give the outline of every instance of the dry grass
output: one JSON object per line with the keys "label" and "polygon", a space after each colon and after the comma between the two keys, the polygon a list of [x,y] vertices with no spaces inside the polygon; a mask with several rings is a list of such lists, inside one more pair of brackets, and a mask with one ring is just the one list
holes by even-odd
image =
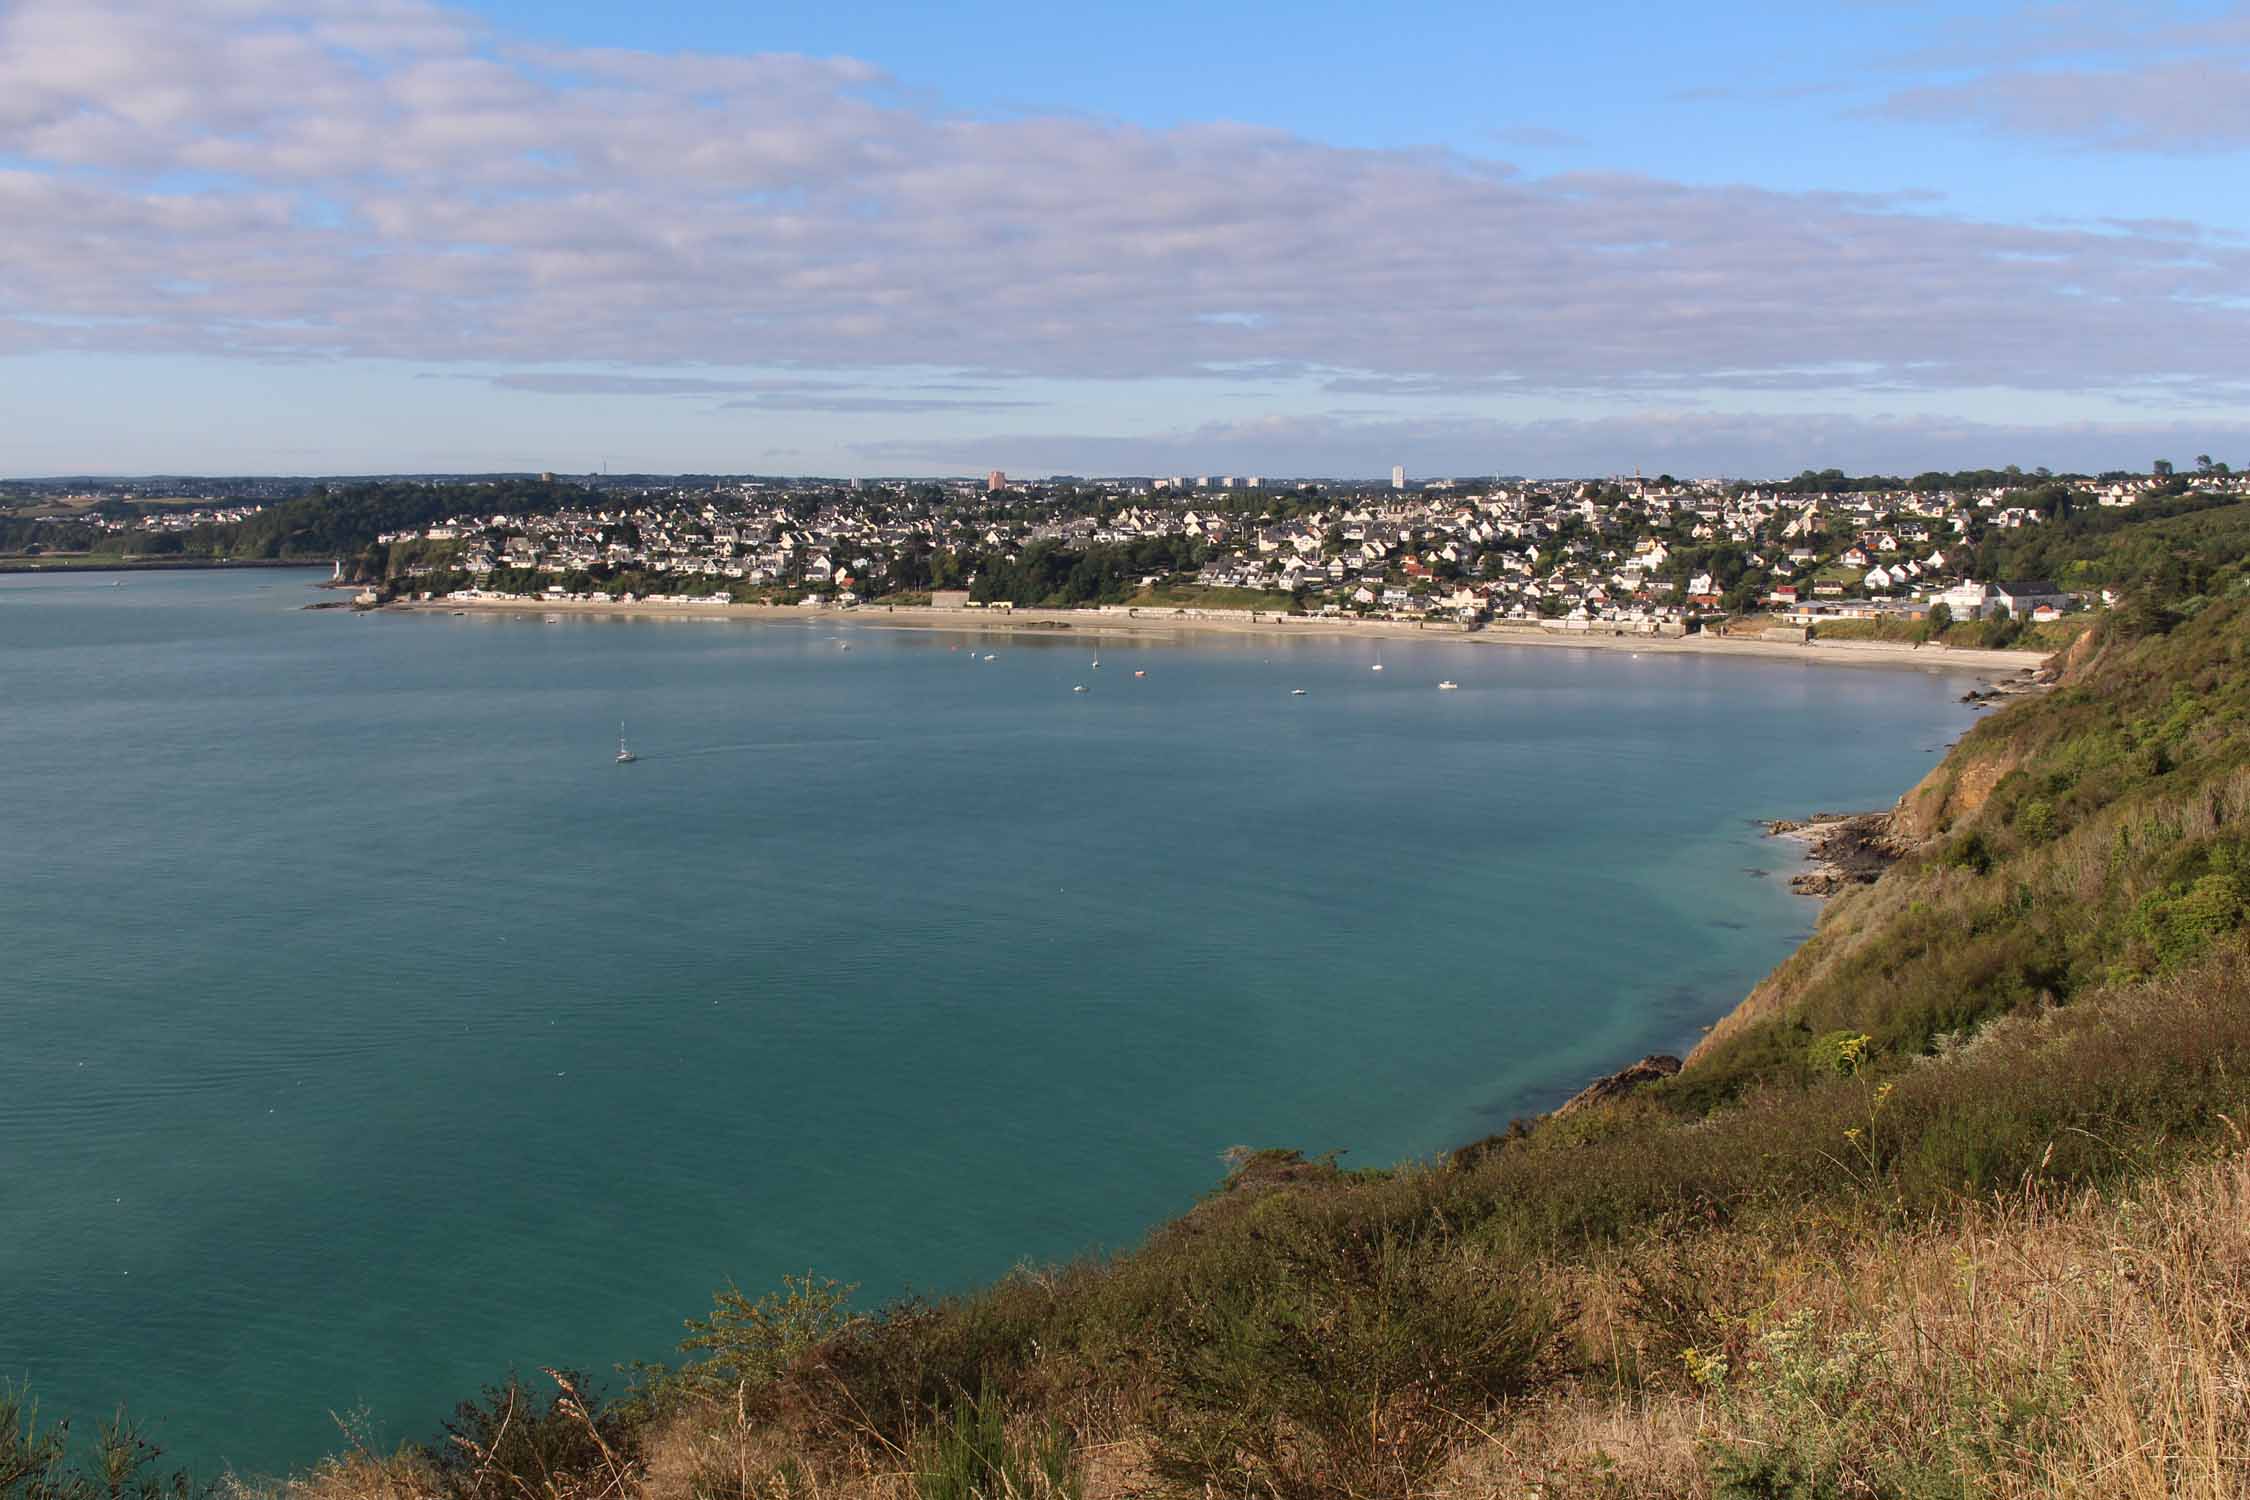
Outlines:
{"label": "dry grass", "polygon": [[1525,1409],[1465,1450],[1433,1493],[1463,1497],[1593,1494],[1694,1497],[1755,1494],[2041,1496],[2213,1499],[2250,1495],[2250,1156],[2239,1152],[2122,1200],[2056,1195],[2036,1185],[1952,1224],[1858,1241],[1842,1254],[1824,1254],[1818,1231],[1790,1254],[1723,1235],[1690,1249],[1687,1270],[1708,1285],[1733,1286],[1740,1312],[1712,1309],[1705,1348],[1663,1348],[1667,1324],[1636,1310],[1626,1271],[1570,1273],[1585,1299],[1581,1336],[1603,1365],[1577,1390]]}

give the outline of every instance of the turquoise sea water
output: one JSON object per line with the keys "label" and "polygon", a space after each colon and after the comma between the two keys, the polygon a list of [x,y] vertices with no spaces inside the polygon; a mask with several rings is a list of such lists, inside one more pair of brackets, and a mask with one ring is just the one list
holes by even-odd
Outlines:
{"label": "turquoise sea water", "polygon": [[[1380,1164],[1475,1138],[1648,1050],[1682,1050],[1809,930],[1813,909],[1785,889],[1797,851],[1761,838],[1754,819],[1890,801],[1967,721],[1958,677],[1692,658],[1414,644],[1317,641],[1100,642],[815,625],[306,613],[308,574],[0,577],[0,1377],[30,1378],[52,1413],[131,1403],[177,1457],[265,1472],[335,1448],[331,1415],[364,1408],[382,1438],[428,1437],[452,1402],[508,1369],[659,1357],[727,1279],[756,1291],[808,1266],[879,1295],[970,1286],[1026,1260],[1126,1245],[1216,1182],[1229,1145],[1290,1145]],[[642,760],[611,763],[621,717]]]}

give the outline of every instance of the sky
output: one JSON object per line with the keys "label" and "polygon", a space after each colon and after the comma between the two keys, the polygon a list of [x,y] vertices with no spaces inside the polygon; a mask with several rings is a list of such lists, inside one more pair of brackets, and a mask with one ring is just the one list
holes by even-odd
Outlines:
{"label": "sky", "polygon": [[665,0],[0,0],[0,475],[444,471],[1373,475],[1660,473],[1741,476],[2003,465],[2100,470],[2250,453],[2250,0],[1919,4],[1911,0],[1481,3],[851,3],[720,6]]}

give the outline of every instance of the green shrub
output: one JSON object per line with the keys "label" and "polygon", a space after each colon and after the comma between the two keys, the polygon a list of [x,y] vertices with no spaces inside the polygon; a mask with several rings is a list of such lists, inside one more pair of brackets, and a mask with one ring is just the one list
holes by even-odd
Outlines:
{"label": "green shrub", "polygon": [[1158,1410],[1155,1467],[1160,1476],[1192,1490],[1293,1497],[1407,1492],[1467,1433],[1462,1417],[1532,1387],[1555,1340],[1557,1314],[1504,1266],[1447,1240],[1382,1231],[1362,1217],[1321,1212],[1286,1197],[1260,1204],[1253,1225],[1208,1265],[1190,1268],[1159,1348],[1167,1396]]}
{"label": "green shrub", "polygon": [[2055,836],[2056,822],[2053,804],[2044,798],[2034,798],[2018,808],[2013,825],[2025,839],[2034,842],[2044,842]]}
{"label": "green shrub", "polygon": [[2141,931],[2154,949],[2161,968],[2173,969],[2197,955],[2215,938],[2240,926],[2244,915],[2244,891],[2236,875],[2214,870],[2183,889],[2179,887],[2144,898],[2136,911]]}
{"label": "green shrub", "polygon": [[1941,860],[1947,867],[1970,870],[1980,875],[1990,872],[1995,856],[1982,830],[1973,830],[1955,839],[1945,850]]}
{"label": "green shrub", "polygon": [[707,1355],[690,1370],[691,1377],[708,1383],[763,1385],[775,1379],[798,1358],[849,1324],[848,1300],[856,1288],[814,1276],[809,1270],[803,1277],[783,1276],[781,1289],[752,1300],[732,1285],[714,1294],[714,1308],[708,1320],[687,1320],[688,1337],[681,1342],[681,1351]]}

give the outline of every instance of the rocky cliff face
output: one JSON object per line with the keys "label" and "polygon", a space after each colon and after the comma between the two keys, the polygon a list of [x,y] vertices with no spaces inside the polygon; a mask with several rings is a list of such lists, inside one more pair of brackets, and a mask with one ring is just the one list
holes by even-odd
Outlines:
{"label": "rocky cliff face", "polygon": [[1916,845],[1930,841],[1981,808],[1999,782],[2020,764],[2021,754],[2009,747],[1981,753],[1954,752],[1901,799],[1890,816],[1892,830],[1899,840]]}

